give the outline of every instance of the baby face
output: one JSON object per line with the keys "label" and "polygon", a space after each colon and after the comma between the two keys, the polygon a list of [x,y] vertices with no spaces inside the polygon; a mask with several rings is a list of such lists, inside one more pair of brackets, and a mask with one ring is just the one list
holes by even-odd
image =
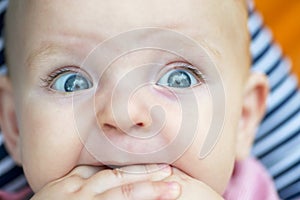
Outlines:
{"label": "baby face", "polygon": [[[55,0],[47,1],[34,1],[13,2],[8,15],[7,36],[8,42],[7,57],[15,102],[16,125],[18,130],[16,159],[22,164],[28,180],[34,191],[38,191],[46,184],[65,175],[78,165],[125,165],[149,163],[168,163],[195,178],[204,182],[220,193],[224,191],[231,174],[236,156],[236,139],[242,111],[244,90],[249,63],[246,28],[246,12],[241,3],[233,0],[184,0],[175,3],[171,0],[159,1],[148,1],[134,0],[129,2],[89,0],[76,2]],[[211,127],[215,112],[212,90],[221,86],[227,97],[219,100],[225,109],[225,117],[222,123],[222,130],[214,143],[214,147],[205,158],[198,158],[202,147]],[[172,49],[155,49],[147,48],[125,52],[126,48],[135,44],[151,44],[151,41],[163,47],[170,46]],[[198,47],[199,51],[189,44],[192,40]],[[179,34],[187,40],[180,40]],[[171,145],[168,151],[162,151]],[[178,54],[171,52],[178,49]]]}

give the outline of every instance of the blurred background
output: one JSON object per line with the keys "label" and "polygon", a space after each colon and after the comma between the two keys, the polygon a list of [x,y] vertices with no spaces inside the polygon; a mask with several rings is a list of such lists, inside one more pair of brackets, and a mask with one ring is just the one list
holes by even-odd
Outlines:
{"label": "blurred background", "polygon": [[266,24],[268,26],[272,29],[274,36],[275,40],[282,46],[284,52],[292,61],[293,70],[298,77],[298,80],[300,80],[300,0],[255,0],[256,6],[263,16]]}

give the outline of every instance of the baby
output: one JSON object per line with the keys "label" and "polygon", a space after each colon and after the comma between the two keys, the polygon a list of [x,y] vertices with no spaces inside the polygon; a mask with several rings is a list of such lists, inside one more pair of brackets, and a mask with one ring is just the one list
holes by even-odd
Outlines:
{"label": "baby", "polygon": [[7,148],[15,161],[23,167],[27,179],[34,194],[33,199],[219,199],[277,199],[276,195],[266,174],[256,161],[248,158],[256,128],[264,112],[267,90],[267,81],[263,75],[249,72],[250,62],[246,4],[241,0],[215,0],[153,1],[137,0],[122,2],[113,0],[107,1],[94,0],[82,1],[32,0],[18,1],[14,0],[10,2],[6,18],[6,59],[9,76],[0,78],[0,125],[4,134]]}

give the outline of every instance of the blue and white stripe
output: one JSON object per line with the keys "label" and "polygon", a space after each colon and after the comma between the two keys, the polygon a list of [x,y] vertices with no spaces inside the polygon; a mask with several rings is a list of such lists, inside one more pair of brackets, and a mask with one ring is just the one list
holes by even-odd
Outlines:
{"label": "blue and white stripe", "polygon": [[297,87],[298,83],[296,78],[290,74],[291,63],[287,58],[283,56],[282,52],[279,46],[273,42],[273,37],[270,30],[264,27],[262,18],[260,14],[256,12],[252,4],[249,9],[249,20],[248,25],[252,38],[252,42],[250,48],[253,60],[253,70],[262,72],[268,74],[271,92],[268,98],[266,114],[258,130],[253,150],[253,154],[261,160],[268,170],[270,174],[274,179],[276,187],[282,199],[294,199],[300,196],[300,107],[300,93]]}

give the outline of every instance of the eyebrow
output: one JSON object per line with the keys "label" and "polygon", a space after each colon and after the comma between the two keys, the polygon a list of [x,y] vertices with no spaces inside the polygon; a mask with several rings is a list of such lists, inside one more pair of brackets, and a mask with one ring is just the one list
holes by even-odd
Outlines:
{"label": "eyebrow", "polygon": [[[80,51],[84,51],[85,47],[90,46],[86,43],[94,44],[96,46],[100,42],[99,35],[91,34],[87,35],[81,34],[74,35],[75,32],[71,33],[63,32],[65,33],[58,34],[59,40],[55,41],[51,40],[42,41],[38,48],[34,49],[29,55],[26,60],[26,67],[29,69],[33,69],[37,67],[35,64],[36,60],[42,61],[51,55],[63,54],[69,52],[75,53],[74,48],[77,52]],[[213,47],[206,41],[201,37],[201,43],[199,40],[199,34],[196,34],[193,30],[189,35],[193,35],[192,39],[194,39],[198,42],[200,42],[201,46],[210,51],[211,53],[219,58],[221,57],[221,53],[217,49]],[[70,41],[66,42],[67,37]],[[94,48],[90,48],[91,51]]]}
{"label": "eyebrow", "polygon": [[[76,34],[73,32],[60,32],[62,33],[55,34],[55,35],[52,40],[46,40],[42,41],[36,49],[32,50],[28,56],[25,62],[27,68],[30,69],[37,67],[35,65],[36,60],[44,60],[51,55],[60,54],[66,54],[66,52],[70,52],[73,54],[77,52],[78,53],[83,52],[87,49],[93,44],[97,44],[97,41],[101,41],[98,39],[100,39],[99,35],[91,34]],[[92,48],[91,46],[90,51]]]}
{"label": "eyebrow", "polygon": [[34,52],[30,53],[26,60],[26,67],[29,68],[29,69],[34,67],[35,66],[34,63],[35,60],[42,60],[43,58],[48,56],[54,53],[56,53],[59,48],[55,45],[50,43],[51,42],[42,42],[42,46],[41,44],[40,47],[32,51]]}

